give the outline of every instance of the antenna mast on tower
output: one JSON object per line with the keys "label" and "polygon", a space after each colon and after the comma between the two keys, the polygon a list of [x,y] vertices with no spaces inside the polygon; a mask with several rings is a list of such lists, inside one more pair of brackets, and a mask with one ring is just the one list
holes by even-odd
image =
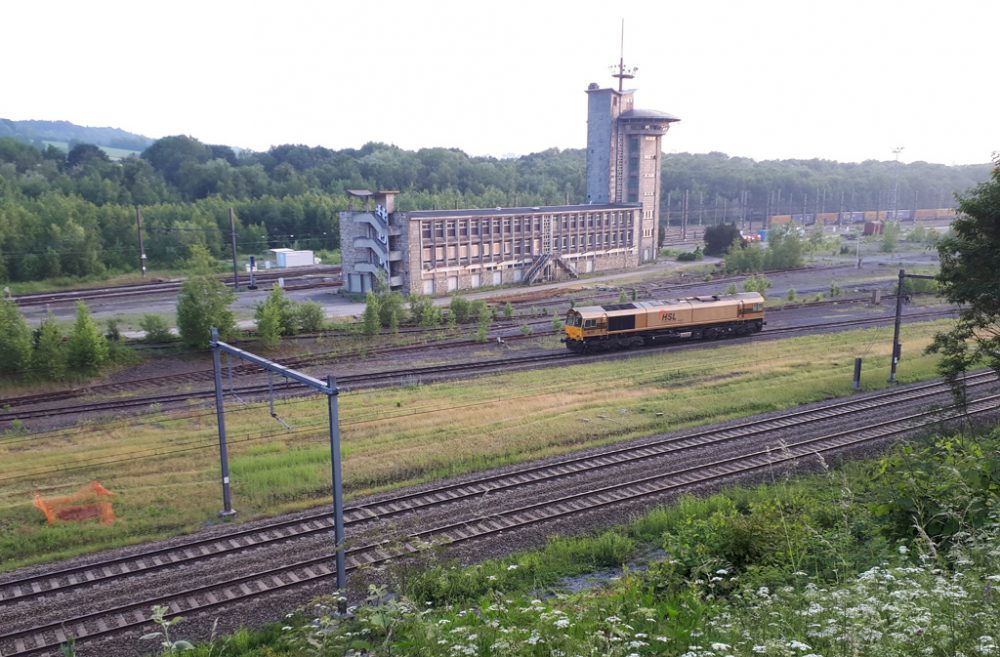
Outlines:
{"label": "antenna mast on tower", "polygon": [[626,67],[623,60],[624,42],[624,19],[622,19],[620,54],[620,60],[618,65],[610,67],[614,71],[611,77],[618,78],[618,91],[623,92],[623,79],[633,79],[638,70],[637,67]]}

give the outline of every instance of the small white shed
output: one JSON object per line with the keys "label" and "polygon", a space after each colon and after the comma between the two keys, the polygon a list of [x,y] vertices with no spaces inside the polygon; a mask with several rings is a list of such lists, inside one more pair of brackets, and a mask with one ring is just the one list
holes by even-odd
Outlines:
{"label": "small white shed", "polygon": [[288,248],[276,248],[269,251],[275,254],[276,264],[277,268],[285,268],[303,266],[310,266],[314,264],[314,258],[313,251],[309,250],[295,250]]}

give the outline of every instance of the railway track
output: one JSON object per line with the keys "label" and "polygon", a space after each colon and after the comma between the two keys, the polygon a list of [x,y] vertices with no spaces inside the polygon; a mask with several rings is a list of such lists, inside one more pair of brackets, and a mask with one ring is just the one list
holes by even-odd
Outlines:
{"label": "railway track", "polygon": [[[128,398],[119,398],[61,406],[57,408],[29,408],[34,406],[91,395],[114,394],[135,388],[136,383],[125,382],[103,386],[9,399],[4,401],[4,410],[0,414],[0,423],[68,415],[78,415],[183,403],[195,399],[212,399],[215,388]],[[344,376],[337,378],[338,387],[346,391],[400,383],[423,382],[466,372],[477,374],[522,369],[529,367],[584,362],[598,358],[619,358],[629,352],[619,351],[583,355],[562,351],[552,353],[523,356],[513,356],[490,360],[466,362]],[[841,330],[892,322],[890,317],[875,317],[769,329],[761,334],[726,341],[775,339],[802,333]],[[213,370],[195,372],[144,380],[158,386],[176,386],[182,384],[212,381]],[[318,355],[282,360],[287,367],[297,368],[321,364],[329,361],[329,354]],[[231,386],[231,392],[244,396],[267,394],[273,389],[269,384]],[[933,319],[952,314],[952,310],[934,310],[907,315],[907,321]],[[703,341],[652,345],[639,350],[671,348],[681,349],[705,346]],[[505,340],[530,339],[557,332],[549,329],[526,336],[508,336]],[[239,365],[233,368],[235,373],[244,374],[260,371],[253,366]],[[407,348],[427,349],[425,345]]]}
{"label": "railway track", "polygon": [[[184,281],[177,280],[151,283],[141,283],[107,287],[70,290],[58,292],[14,295],[13,300],[21,307],[74,302],[78,300],[111,299],[148,295],[175,293],[180,289]],[[286,289],[303,289],[340,284],[340,266],[329,266],[321,268],[310,268],[306,271],[268,271],[255,274],[256,283],[261,287],[270,286],[280,278],[286,279]],[[233,282],[222,276],[220,280],[228,286],[232,288]],[[335,277],[336,282],[326,282],[315,279]],[[240,280],[248,282],[248,275],[243,275]]]}
{"label": "railway track", "polygon": [[[481,476],[416,492],[401,492],[367,504],[350,504],[345,511],[348,534],[348,570],[379,564],[419,551],[428,543],[451,546],[599,510],[691,489],[888,438],[961,415],[951,407],[933,408],[948,392],[944,383],[932,382],[790,412],[773,417],[604,449],[593,453]],[[156,571],[183,570],[198,562],[223,564],[274,543],[302,540],[306,536],[330,533],[329,512],[324,510],[290,521],[279,521],[221,536],[141,551],[137,554],[71,568],[58,568],[27,577],[9,577],[0,583],[0,611],[21,608],[20,617],[33,619],[0,633],[0,655],[56,654],[59,645],[74,636],[78,644],[148,626],[153,604],[166,604],[172,615],[194,613],[305,585],[334,576],[329,547],[314,557],[226,577],[226,568],[207,566],[217,576],[214,581],[171,593],[151,591],[138,596],[130,591],[145,590],[138,579]],[[776,446],[750,442],[779,430],[798,429],[817,424],[837,425],[849,418],[870,417],[908,403],[922,409],[855,429],[827,432]],[[45,615],[24,614],[33,605],[50,611],[72,607],[74,591],[110,585],[121,586],[131,593],[108,597],[114,602],[86,614],[49,620]],[[366,525],[454,505],[457,509],[429,528],[366,540],[361,529]],[[533,494],[510,508],[491,505],[486,513],[462,510],[461,503],[505,490],[547,486],[558,493],[552,500]],[[699,466],[673,465],[679,455],[725,444],[727,456]],[[576,480],[616,467],[614,481],[564,494],[566,479]],[[1000,395],[987,395],[970,403],[967,415],[996,412]],[[992,371],[968,377],[970,390],[996,383]],[[650,475],[635,466],[643,461],[673,466]]]}

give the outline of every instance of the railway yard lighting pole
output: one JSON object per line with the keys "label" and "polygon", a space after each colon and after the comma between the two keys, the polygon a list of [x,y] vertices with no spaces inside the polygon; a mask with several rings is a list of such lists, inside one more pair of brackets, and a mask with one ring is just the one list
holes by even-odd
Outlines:
{"label": "railway yard lighting pole", "polygon": [[892,200],[893,220],[898,220],[898,189],[899,167],[899,155],[905,148],[899,145],[892,150],[895,156],[894,175],[893,198]]}
{"label": "railway yard lighting pole", "polygon": [[346,573],[344,543],[344,507],[342,477],[338,403],[339,389],[333,375],[328,375],[325,382],[233,346],[219,340],[217,328],[211,328],[211,344],[215,369],[216,401],[220,440],[220,455],[222,460],[224,509],[221,515],[231,515],[235,513],[230,504],[228,467],[226,450],[220,351],[292,380],[327,395],[328,403],[334,521],[334,533],[336,556],[337,586],[340,591],[346,590]]}

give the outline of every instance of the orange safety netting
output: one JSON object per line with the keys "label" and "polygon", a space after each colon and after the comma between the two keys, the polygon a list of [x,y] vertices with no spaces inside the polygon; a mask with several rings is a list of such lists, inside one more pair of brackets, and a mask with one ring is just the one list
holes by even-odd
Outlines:
{"label": "orange safety netting", "polygon": [[44,498],[39,494],[35,492],[33,505],[45,514],[48,523],[52,524],[57,520],[81,520],[95,517],[100,519],[101,524],[109,524],[115,520],[110,499],[112,493],[106,489],[97,481],[93,481],[75,493],[58,497]]}

